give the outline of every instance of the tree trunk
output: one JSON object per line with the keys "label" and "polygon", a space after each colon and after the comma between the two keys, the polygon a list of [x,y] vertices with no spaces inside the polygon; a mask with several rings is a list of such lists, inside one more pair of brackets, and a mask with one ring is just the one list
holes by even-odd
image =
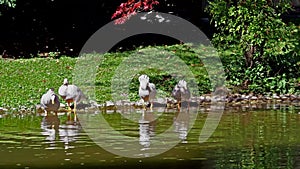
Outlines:
{"label": "tree trunk", "polygon": [[252,68],[253,64],[253,57],[255,49],[256,48],[252,45],[250,45],[250,49],[244,54],[246,62],[246,65],[248,68]]}

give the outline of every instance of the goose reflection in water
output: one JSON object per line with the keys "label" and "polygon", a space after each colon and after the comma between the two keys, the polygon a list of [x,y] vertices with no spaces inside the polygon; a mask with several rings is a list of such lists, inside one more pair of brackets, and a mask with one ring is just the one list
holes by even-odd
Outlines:
{"label": "goose reflection in water", "polygon": [[187,112],[178,112],[177,111],[176,116],[174,120],[174,131],[178,133],[179,139],[182,140],[182,143],[187,143],[187,138],[189,126],[190,116],[191,115]]}
{"label": "goose reflection in water", "polygon": [[[145,150],[150,148],[151,144],[151,138],[155,137],[155,131],[157,124],[155,113],[143,110],[142,113],[141,119],[139,121],[139,144],[143,146],[142,150]],[[190,122],[190,112],[181,110],[180,112],[176,112],[174,115],[174,119],[173,124],[172,124],[174,128],[173,132],[174,132],[179,135],[178,136],[179,140],[183,143],[187,143],[187,138]],[[160,124],[163,125],[165,124]]]}
{"label": "goose reflection in water", "polygon": [[60,121],[58,117],[56,116],[45,116],[42,120],[41,125],[41,129],[44,130],[40,133],[45,136],[47,137],[45,139],[51,142],[56,140],[58,138],[58,134]]}
{"label": "goose reflection in water", "polygon": [[80,125],[68,124],[60,124],[60,120],[59,120],[58,116],[45,116],[42,121],[41,123],[41,127],[42,131],[41,134],[45,136],[46,143],[50,143],[49,144],[50,147],[46,149],[53,149],[60,148],[58,144],[55,143],[63,142],[64,144],[64,149],[66,149],[73,148],[68,144],[71,142],[72,142],[76,141],[76,137],[77,137],[79,133],[81,128]]}
{"label": "goose reflection in water", "polygon": [[153,112],[147,112],[144,110],[142,110],[142,115],[140,120],[139,121],[139,141],[140,145],[142,145],[144,149],[146,149],[150,147],[150,138],[155,136],[155,132],[156,120],[154,115]]}

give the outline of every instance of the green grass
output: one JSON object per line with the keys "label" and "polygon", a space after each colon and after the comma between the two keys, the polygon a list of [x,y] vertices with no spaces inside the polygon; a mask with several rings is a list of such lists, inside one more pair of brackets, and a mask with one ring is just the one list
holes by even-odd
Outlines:
{"label": "green grass", "polygon": [[[156,84],[160,96],[170,96],[170,93],[178,80],[171,76],[171,74],[158,66],[169,67],[174,67],[175,70],[181,67],[173,64],[176,62],[166,60],[164,64],[148,65],[146,59],[141,62],[145,67],[135,71],[135,65],[139,63],[139,59],[135,60],[128,60],[133,65],[126,65],[128,70],[117,70],[124,61],[129,57],[139,58],[143,55],[149,56],[150,60],[157,56],[161,55],[161,51],[167,52],[168,55],[163,54],[161,58],[166,59],[175,58],[172,56],[178,56],[186,64],[193,74],[196,79],[197,86],[200,93],[208,93],[211,89],[210,81],[208,77],[207,73],[199,56],[203,58],[208,58],[210,51],[205,47],[200,47],[197,54],[187,46],[181,45],[175,45],[171,46],[164,46],[150,47],[133,51],[114,53],[107,53],[103,55],[98,55],[104,60],[99,65],[94,82],[96,86],[96,98],[97,102],[101,103],[112,99],[111,90],[112,80],[116,73],[116,71],[120,74],[131,71],[135,74],[130,75],[131,80],[129,86],[129,90],[125,91],[131,100],[138,100],[138,76],[145,73],[150,76],[150,81]],[[68,78],[71,83],[74,76],[74,70],[78,59],[64,56],[57,59],[51,58],[43,58],[21,59],[14,60],[0,59],[0,107],[21,109],[21,107],[32,108],[39,103],[41,97],[49,88],[54,87],[56,92],[64,78]],[[122,78],[115,82],[122,84]],[[118,90],[122,90],[123,86],[120,85]],[[178,77],[181,78],[191,78],[189,77]]]}
{"label": "green grass", "polygon": [[75,59],[66,57],[61,57],[60,59],[42,58],[24,59],[12,60],[0,59],[0,106],[8,108],[14,108],[19,109],[22,107],[28,107],[26,108],[35,107],[33,106],[38,103],[41,97],[49,88],[53,87],[57,91],[58,87],[62,84],[63,78],[71,77],[72,70],[75,64]]}
{"label": "green grass", "polygon": [[[138,98],[138,85],[139,87],[138,77],[142,74],[147,74],[150,78],[150,82],[154,83],[158,91],[158,97],[170,97],[170,94],[179,79],[186,79],[191,86],[192,78],[195,78],[196,80],[198,91],[200,94],[211,92],[211,85],[206,71],[200,58],[212,57],[207,54],[212,52],[201,46],[201,52],[197,51],[197,54],[187,46],[179,45],[175,45],[171,46],[164,46],[148,47],[127,52],[121,53],[107,53],[103,55],[103,62],[101,63],[97,72],[96,81],[96,96],[98,102],[102,102],[105,100],[113,100],[112,96],[118,100],[125,98],[119,95],[123,94],[128,95],[131,101],[136,101]],[[188,65],[188,71],[192,72],[192,77],[188,73],[184,71],[183,66]],[[115,92],[111,90],[113,82],[114,83],[119,85],[113,87],[118,93],[111,95]],[[181,73],[177,79],[173,76],[176,72],[176,71]],[[185,63],[183,65],[176,60],[177,57]],[[130,83],[128,84],[128,78]],[[128,85],[127,88],[124,86]]]}

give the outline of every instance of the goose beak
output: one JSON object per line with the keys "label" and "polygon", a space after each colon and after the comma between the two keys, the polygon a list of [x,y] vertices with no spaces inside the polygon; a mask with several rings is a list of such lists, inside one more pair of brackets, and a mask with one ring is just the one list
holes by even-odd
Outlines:
{"label": "goose beak", "polygon": [[52,95],[51,98],[51,103],[54,104],[55,103],[54,99],[55,101],[55,95]]}

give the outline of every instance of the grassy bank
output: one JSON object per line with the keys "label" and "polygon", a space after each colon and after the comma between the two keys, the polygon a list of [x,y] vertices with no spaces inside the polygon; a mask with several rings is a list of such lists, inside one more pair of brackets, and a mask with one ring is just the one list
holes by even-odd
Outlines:
{"label": "grassy bank", "polygon": [[[100,58],[96,63],[97,67],[95,79],[92,83],[95,87],[95,98],[98,103],[103,103],[114,98],[112,96],[113,91],[112,88],[113,82],[119,84],[113,87],[116,91],[121,91],[117,95],[125,95],[129,97],[132,102],[138,100],[138,77],[142,74],[148,74],[151,82],[155,83],[158,90],[159,97],[169,97],[172,90],[179,79],[183,78],[187,80],[189,85],[193,81],[188,81],[192,78],[196,79],[193,90],[199,94],[203,94],[210,93],[217,84],[213,84],[211,80],[215,83],[224,80],[219,76],[221,73],[219,68],[224,68],[216,60],[214,48],[199,46],[196,50],[184,45],[175,45],[171,46],[162,46],[142,48],[133,51],[101,54],[93,54]],[[49,88],[54,87],[56,92],[64,78],[68,78],[71,83],[76,75],[82,73],[85,69],[75,72],[79,59],[63,56],[59,58],[43,58],[21,59],[14,60],[8,59],[0,59],[0,107],[6,108],[17,111],[25,108],[34,109],[35,105],[39,103],[41,97]],[[184,74],[176,79],[174,75],[176,71]],[[192,73],[192,77],[184,72],[184,67]],[[276,84],[270,83],[262,87],[281,85],[280,83]],[[233,90],[235,86],[226,86]],[[87,70],[89,66],[94,64],[87,63]],[[127,85],[128,89],[122,90]],[[129,80],[129,84],[123,83]]]}
{"label": "grassy bank", "polygon": [[[0,59],[0,107],[9,108],[16,108],[16,110],[23,108],[34,108],[35,105],[38,104],[41,97],[49,88],[53,87],[57,91],[58,87],[61,85],[64,78],[69,78],[71,82],[74,74],[74,68],[78,59],[69,57],[61,57],[57,59],[53,58],[43,58],[21,59],[14,60],[6,59]],[[151,48],[139,49],[135,51],[113,53],[107,53],[100,56],[104,60],[99,65],[95,81],[97,102],[102,103],[108,100],[111,100],[111,81],[118,66],[126,58],[133,55],[139,55],[142,50],[147,53],[154,56],[157,55]],[[210,90],[210,82],[207,76],[207,73],[199,57],[188,47],[180,45],[171,46],[155,47],[155,51],[162,51],[169,52],[169,57],[177,56],[185,62],[193,73],[199,86],[200,93],[208,93]],[[178,82],[170,74],[162,69],[154,66],[154,68],[145,68],[135,74],[132,78],[128,95],[131,100],[138,100],[138,81],[137,79],[139,75],[145,73],[150,76],[151,82],[155,83],[163,96],[169,96],[174,86]],[[172,62],[166,61],[167,67],[171,66],[176,69],[178,65],[172,65]],[[204,48],[202,49],[203,55],[209,51]],[[147,60],[143,62],[147,65]]]}
{"label": "grassy bank", "polygon": [[7,108],[14,108],[19,109],[22,107],[35,107],[33,106],[38,103],[41,97],[49,88],[53,87],[57,90],[61,84],[63,78],[71,76],[72,70],[75,63],[75,59],[66,57],[61,57],[60,59],[42,58],[24,59],[14,60],[0,59],[0,106]]}

